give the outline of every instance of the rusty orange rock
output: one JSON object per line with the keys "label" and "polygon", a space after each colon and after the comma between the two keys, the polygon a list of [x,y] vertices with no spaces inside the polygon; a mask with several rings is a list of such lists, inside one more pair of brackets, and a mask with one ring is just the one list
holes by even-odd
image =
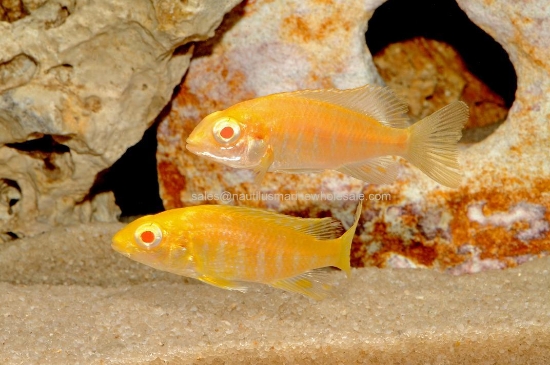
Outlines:
{"label": "rusty orange rock", "polygon": [[[252,194],[252,174],[245,170],[235,170],[204,160],[185,151],[184,142],[197,123],[206,115],[246,99],[282,91],[330,87],[347,88],[380,81],[363,38],[368,18],[381,1],[349,1],[343,2],[286,0],[281,2],[251,1],[242,5],[227,18],[214,40],[198,45],[186,78],[168,116],[160,123],[158,135],[159,147],[157,156],[162,197],[166,208],[208,203],[236,204],[273,209],[288,214],[314,217],[333,216],[350,225],[356,202],[335,197],[363,195],[366,199],[352,250],[352,265],[360,266],[399,267],[424,267],[457,274],[509,267],[550,252],[550,129],[549,74],[550,45],[540,29],[550,30],[550,18],[538,21],[538,28],[518,20],[537,10],[508,0],[489,6],[478,0],[458,0],[459,5],[471,19],[497,40],[508,52],[518,75],[516,99],[505,120],[494,132],[481,142],[462,146],[459,159],[464,176],[460,189],[450,189],[440,186],[402,160],[397,181],[393,185],[375,186],[331,171],[297,175],[268,173],[261,189],[263,194],[284,194],[272,199],[241,199],[236,194],[224,200],[221,193]],[[454,98],[463,98],[473,103],[471,127],[492,125],[506,114],[502,100],[467,74],[461,62],[447,46],[419,40],[425,60],[417,60],[417,69],[425,69],[429,59],[449,64],[444,77],[428,80],[426,88],[410,85],[421,92],[410,101],[412,113],[430,113],[423,104],[426,96],[433,95],[432,101],[443,104]],[[201,193],[211,193],[216,199],[205,198]],[[339,26],[330,26],[332,19],[338,19]],[[328,32],[318,32],[324,23]],[[314,198],[304,194],[322,194]]]}
{"label": "rusty orange rock", "polygon": [[409,115],[413,120],[419,120],[455,100],[462,100],[470,106],[470,119],[464,128],[468,129],[478,127],[482,127],[503,121],[506,117],[508,110],[502,97],[492,91],[474,75],[469,71],[460,56],[450,45],[439,41],[419,37],[404,41],[391,44],[374,56],[374,61],[380,74],[386,83],[407,101],[410,108]]}

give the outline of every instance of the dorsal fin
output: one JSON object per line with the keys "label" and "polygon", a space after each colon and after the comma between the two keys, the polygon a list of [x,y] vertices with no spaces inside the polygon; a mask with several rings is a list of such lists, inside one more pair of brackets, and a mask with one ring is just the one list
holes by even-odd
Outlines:
{"label": "dorsal fin", "polygon": [[302,218],[289,216],[256,208],[242,207],[222,207],[228,209],[232,209],[241,213],[248,219],[258,219],[270,224],[274,224],[290,228],[297,232],[301,232],[311,236],[319,240],[325,240],[334,239],[340,237],[345,231],[340,222],[332,218]]}
{"label": "dorsal fin", "polygon": [[402,115],[408,111],[407,105],[395,95],[391,88],[368,84],[357,88],[344,90],[334,89],[306,90],[289,93],[295,96],[321,101],[341,106],[369,116],[375,119],[384,125],[396,128],[405,128],[409,127],[408,119]]}

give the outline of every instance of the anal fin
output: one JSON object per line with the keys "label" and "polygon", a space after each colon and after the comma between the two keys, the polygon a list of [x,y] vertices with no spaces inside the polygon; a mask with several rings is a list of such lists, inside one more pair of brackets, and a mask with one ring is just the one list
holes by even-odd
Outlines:
{"label": "anal fin", "polygon": [[391,184],[396,180],[398,163],[392,156],[384,156],[380,157],[374,158],[357,163],[345,165],[336,170],[340,172],[369,183],[376,184]]}
{"label": "anal fin", "polygon": [[293,169],[275,170],[278,172],[288,173],[295,174],[317,173],[319,173],[325,171],[324,169],[309,169],[305,168],[303,169]]}
{"label": "anal fin", "polygon": [[274,287],[288,291],[298,293],[316,300],[321,300],[333,294],[331,292],[332,287],[329,283],[329,276],[326,268],[322,268],[320,269],[315,269],[290,278],[278,280],[268,284]]}

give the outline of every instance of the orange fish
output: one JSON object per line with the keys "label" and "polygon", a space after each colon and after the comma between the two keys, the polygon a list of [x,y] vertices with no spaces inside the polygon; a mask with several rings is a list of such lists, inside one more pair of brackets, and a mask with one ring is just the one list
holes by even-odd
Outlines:
{"label": "orange fish", "polygon": [[441,184],[451,187],[458,187],[461,180],[460,168],[457,160],[457,143],[461,136],[461,130],[468,117],[468,108],[464,102],[454,102],[411,126],[402,115],[408,108],[389,88],[366,85],[355,89],[345,90],[309,90],[275,94],[241,102],[225,110],[212,113],[202,120],[187,139],[187,149],[193,153],[232,167],[254,170],[256,183],[260,182],[267,171],[300,172],[311,172],[333,169],[370,183],[392,183],[396,177],[398,162],[390,156],[401,156],[423,171],[427,175]]}
{"label": "orange fish", "polygon": [[343,228],[339,222],[331,218],[297,218],[259,209],[235,206],[205,205],[170,210],[151,216],[142,217],[129,224],[113,237],[113,249],[134,260],[158,269],[197,279],[209,284],[226,289],[245,291],[247,282],[258,282],[320,300],[329,294],[330,289],[325,271],[317,269],[331,266],[338,267],[350,276],[350,248],[361,212],[361,201],[356,211],[354,224],[341,236]]}

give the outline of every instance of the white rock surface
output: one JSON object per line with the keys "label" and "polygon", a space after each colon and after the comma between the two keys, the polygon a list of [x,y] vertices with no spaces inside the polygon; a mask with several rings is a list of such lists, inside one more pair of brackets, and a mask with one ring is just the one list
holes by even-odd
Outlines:
{"label": "white rock surface", "polygon": [[174,88],[180,81],[188,66],[191,55],[190,42],[204,40],[212,35],[224,16],[239,0],[131,0],[51,0],[42,2],[26,1],[11,7],[23,6],[22,18],[11,22],[0,22],[0,185],[11,187],[0,191],[0,240],[10,234],[20,236],[37,233],[52,225],[77,221],[113,220],[117,210],[109,193],[96,197],[87,195],[99,172],[107,168],[131,146],[139,141],[146,129],[169,100]]}

